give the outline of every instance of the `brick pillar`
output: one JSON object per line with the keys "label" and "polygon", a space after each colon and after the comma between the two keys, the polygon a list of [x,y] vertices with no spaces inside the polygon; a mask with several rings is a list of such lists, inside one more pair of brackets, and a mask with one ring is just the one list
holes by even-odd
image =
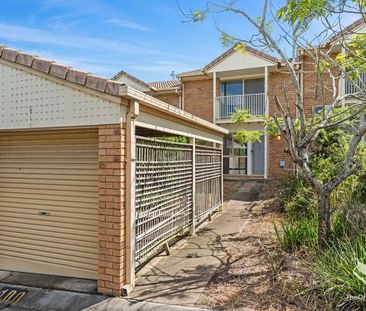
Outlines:
{"label": "brick pillar", "polygon": [[126,187],[125,180],[126,175],[125,162],[126,150],[125,124],[104,125],[99,127],[99,256],[98,279],[98,292],[102,294],[117,296],[121,296],[121,290],[125,282],[126,273],[125,268],[125,196]]}

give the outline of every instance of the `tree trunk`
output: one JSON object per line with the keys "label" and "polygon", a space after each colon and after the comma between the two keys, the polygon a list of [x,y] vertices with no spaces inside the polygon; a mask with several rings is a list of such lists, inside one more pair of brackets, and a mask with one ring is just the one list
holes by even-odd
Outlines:
{"label": "tree trunk", "polygon": [[329,240],[331,231],[330,214],[330,193],[329,189],[323,189],[318,192],[318,240],[319,250],[323,250],[327,247]]}

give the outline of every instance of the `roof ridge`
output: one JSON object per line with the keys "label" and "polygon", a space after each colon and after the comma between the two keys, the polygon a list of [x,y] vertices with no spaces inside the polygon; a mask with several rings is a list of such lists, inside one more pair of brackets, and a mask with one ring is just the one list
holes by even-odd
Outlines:
{"label": "roof ridge", "polygon": [[356,20],[347,26],[342,30],[336,33],[327,40],[328,44],[329,43],[339,38],[343,35],[349,32],[353,29],[361,25],[363,24],[361,23],[365,23],[365,17],[360,17],[360,18]]}
{"label": "roof ridge", "polygon": [[[205,66],[203,67],[203,71],[206,71],[211,68],[230,55],[236,51],[236,46],[237,48],[238,44],[235,44],[235,45],[217,57]],[[279,60],[273,56],[250,46],[245,46],[245,50],[258,56],[264,58],[273,62],[278,62]]]}
{"label": "roof ridge", "polygon": [[0,59],[8,61],[51,76],[63,80],[98,91],[104,93],[115,96],[120,96],[120,87],[125,85],[124,83],[118,82],[83,71],[72,68],[72,67],[57,63],[57,62],[44,59],[35,55],[26,53],[4,46],[0,46]]}
{"label": "roof ridge", "polygon": [[149,83],[154,83],[169,82],[173,82],[178,81],[179,83],[179,80],[169,79],[171,80],[160,80],[148,82],[145,83],[151,84]]}
{"label": "roof ridge", "polygon": [[[188,71],[180,73],[176,76],[180,77],[185,76],[189,76],[190,74],[195,75],[203,74],[208,70],[236,51],[237,44],[236,44],[221,54],[213,60],[203,67],[198,69]],[[269,54],[259,50],[250,46],[245,46],[245,49],[251,53],[268,60],[276,63],[280,61],[275,57]]]}
{"label": "roof ridge", "polygon": [[151,86],[146,82],[132,75],[125,71],[121,70],[113,77],[112,78],[111,80],[115,81],[121,77],[124,76],[131,80],[132,80],[137,83],[147,88],[151,88]]}

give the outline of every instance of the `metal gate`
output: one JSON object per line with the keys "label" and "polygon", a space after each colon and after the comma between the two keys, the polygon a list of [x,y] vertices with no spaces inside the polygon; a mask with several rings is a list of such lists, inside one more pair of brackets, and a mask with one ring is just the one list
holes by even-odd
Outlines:
{"label": "metal gate", "polygon": [[[136,268],[163,249],[165,244],[190,231],[193,225],[203,221],[207,216],[221,205],[222,200],[221,177],[222,179],[221,149],[198,146],[194,147],[190,144],[176,143],[136,136],[136,177],[135,254]],[[196,215],[194,223],[192,217]],[[193,193],[195,193],[195,197],[193,202]]]}
{"label": "metal gate", "polygon": [[195,193],[195,205],[196,223],[199,223],[205,219],[207,215],[217,209],[221,205],[222,185],[221,181],[222,175],[222,161],[221,149],[201,146],[196,146],[195,181],[196,186]]}

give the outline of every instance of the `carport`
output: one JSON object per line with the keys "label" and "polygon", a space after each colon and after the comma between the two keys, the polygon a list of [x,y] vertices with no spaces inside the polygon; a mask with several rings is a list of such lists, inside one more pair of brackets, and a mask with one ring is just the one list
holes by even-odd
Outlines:
{"label": "carport", "polygon": [[[222,140],[225,130],[118,82],[108,80],[4,47],[0,48],[0,269],[8,270],[85,278],[98,280],[98,292],[118,296],[133,289],[136,270],[153,256],[187,233],[194,234],[196,226],[222,206]],[[184,142],[168,141],[166,137],[184,137]]]}

